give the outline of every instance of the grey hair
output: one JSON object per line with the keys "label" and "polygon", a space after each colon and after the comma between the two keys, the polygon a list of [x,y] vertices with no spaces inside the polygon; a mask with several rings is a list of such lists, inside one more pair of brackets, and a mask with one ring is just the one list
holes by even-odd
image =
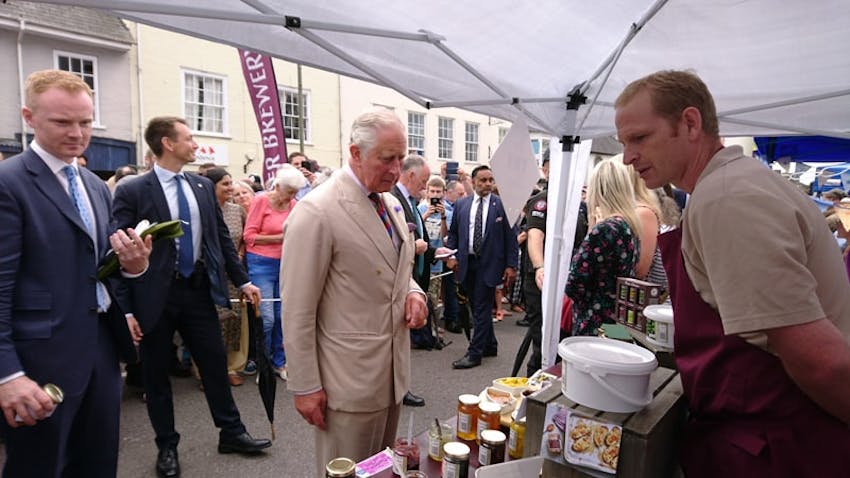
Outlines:
{"label": "grey hair", "polygon": [[287,163],[280,166],[271,185],[271,189],[280,188],[286,188],[297,191],[304,187],[308,182],[302,173],[292,165]]}
{"label": "grey hair", "polygon": [[404,125],[395,113],[385,108],[381,108],[361,113],[354,121],[351,128],[350,143],[358,147],[362,155],[368,155],[368,153],[375,145],[377,133],[380,129],[394,126],[398,126],[402,132],[406,131]]}
{"label": "grey hair", "polygon": [[401,171],[405,172],[409,171],[413,169],[419,169],[423,167],[426,163],[424,158],[419,155],[413,154],[408,156],[405,160],[402,165]]}

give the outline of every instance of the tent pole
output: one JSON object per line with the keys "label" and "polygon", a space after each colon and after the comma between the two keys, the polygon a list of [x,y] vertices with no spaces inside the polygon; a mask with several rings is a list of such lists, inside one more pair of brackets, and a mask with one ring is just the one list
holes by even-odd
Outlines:
{"label": "tent pole", "polygon": [[782,130],[792,133],[797,133],[806,135],[825,136],[840,138],[850,139],[850,133],[840,133],[833,131],[829,131],[800,127],[796,126],[780,125],[774,123],[770,123],[718,116],[720,122],[737,124],[768,129],[773,131]]}
{"label": "tent pole", "polygon": [[718,116],[732,116],[740,114],[761,111],[775,108],[819,101],[850,95],[850,89],[842,90],[805,97],[800,98],[796,98],[778,102],[736,109],[722,112],[718,112]]}
{"label": "tent pole", "polygon": [[422,107],[426,107],[426,101],[406,88],[388,78],[380,73],[329,42],[310,31],[299,28],[290,28],[290,30],[308,40],[355,67],[366,73],[386,86],[397,91],[410,99]]}
{"label": "tent pole", "polygon": [[[551,176],[548,191],[548,199],[550,214],[547,215],[546,236],[544,247],[544,282],[542,292],[543,331],[542,338],[542,362],[544,367],[554,364],[559,336],[561,308],[564,286],[569,270],[572,246],[581,188],[584,181],[590,149],[588,140],[584,143],[577,154],[572,151],[579,137],[568,135],[561,138],[562,150],[557,152],[550,149],[550,164],[556,180],[553,182]],[[583,101],[583,96],[571,96],[567,105],[567,116],[565,122],[573,134],[579,106]]]}
{"label": "tent pole", "polygon": [[117,0],[39,0],[40,3],[45,3],[76,6],[110,11],[117,16],[125,17],[124,12],[146,13],[177,16],[262,24],[281,25],[285,24],[285,17],[281,15],[272,15],[257,13],[243,13],[227,10],[193,7],[173,4],[169,5],[153,4],[141,1]]}

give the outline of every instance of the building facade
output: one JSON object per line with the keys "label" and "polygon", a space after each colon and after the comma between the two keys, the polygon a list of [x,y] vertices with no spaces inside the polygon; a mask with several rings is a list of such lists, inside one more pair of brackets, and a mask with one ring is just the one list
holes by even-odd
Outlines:
{"label": "building facade", "polygon": [[88,166],[105,177],[121,165],[136,162],[136,136],[133,128],[132,75],[131,60],[134,41],[126,25],[120,20],[95,11],[81,8],[24,2],[0,3],[0,58],[7,58],[6,68],[0,70],[0,84],[8,86],[0,90],[0,103],[6,107],[0,112],[0,151],[7,157],[22,151],[31,136],[21,117],[21,109],[24,99],[24,81],[31,72],[52,68],[74,72],[82,77],[94,91],[95,119],[90,147],[86,152],[90,160]]}

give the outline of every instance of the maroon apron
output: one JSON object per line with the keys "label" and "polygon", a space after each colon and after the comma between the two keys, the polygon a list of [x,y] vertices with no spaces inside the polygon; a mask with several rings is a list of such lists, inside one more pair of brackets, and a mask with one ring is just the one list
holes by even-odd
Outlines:
{"label": "maroon apron", "polygon": [[690,414],[682,447],[682,466],[687,477],[795,477],[827,477],[850,476],[850,427],[828,414],[806,396],[790,379],[778,358],[734,335],[724,335],[720,315],[702,299],[694,288],[686,272],[681,252],[682,229],[676,229],[658,237],[673,303],[675,356]]}

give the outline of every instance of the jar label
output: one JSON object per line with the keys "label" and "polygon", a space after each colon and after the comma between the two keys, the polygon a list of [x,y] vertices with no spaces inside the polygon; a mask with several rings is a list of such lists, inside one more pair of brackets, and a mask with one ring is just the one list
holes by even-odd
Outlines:
{"label": "jar label", "polygon": [[489,447],[483,445],[479,447],[479,466],[485,466],[491,464],[491,451]]}
{"label": "jar label", "polygon": [[444,458],[442,466],[442,478],[459,478],[459,474],[460,464],[448,462]]}
{"label": "jar label", "polygon": [[442,457],[442,446],[443,442],[440,436],[435,436],[429,436],[429,456],[436,460],[440,460]]}
{"label": "jar label", "polygon": [[508,446],[511,453],[515,453],[517,450],[518,435],[516,431],[512,428],[511,429],[509,435],[509,437]]}
{"label": "jar label", "polygon": [[468,434],[472,432],[472,415],[465,413],[458,413],[458,433]]}
{"label": "jar label", "polygon": [[405,475],[407,471],[407,456],[399,453],[393,453],[393,462],[392,469],[393,467],[393,472],[401,476]]}

